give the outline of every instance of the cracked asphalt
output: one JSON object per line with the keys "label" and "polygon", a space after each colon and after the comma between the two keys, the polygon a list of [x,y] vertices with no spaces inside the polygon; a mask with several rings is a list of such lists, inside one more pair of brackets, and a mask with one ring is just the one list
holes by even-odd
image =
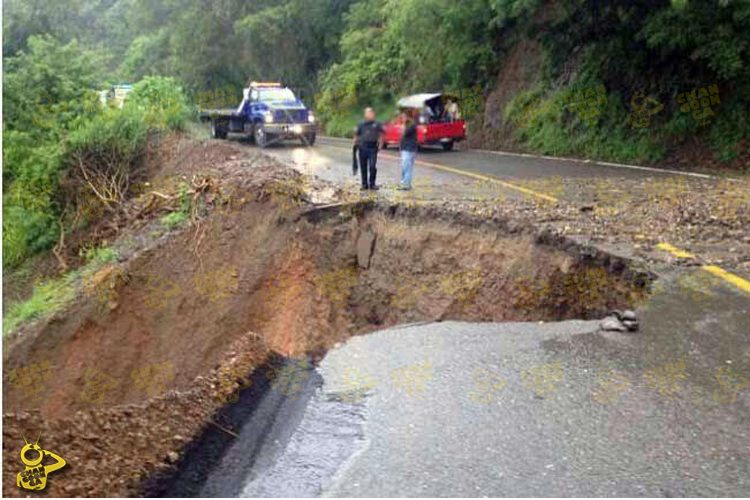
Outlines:
{"label": "cracked asphalt", "polygon": [[[237,439],[214,469],[202,493],[207,496],[315,497],[468,496],[749,496],[750,484],[750,297],[726,282],[709,276],[698,267],[674,268],[664,265],[653,296],[638,312],[641,328],[637,333],[602,332],[597,321],[484,324],[449,322],[401,326],[353,338],[329,351],[298,394],[284,396],[269,390],[257,403],[261,409],[245,422]],[[348,153],[339,149],[270,148],[269,153],[303,170],[328,180],[357,183],[340,172]],[[381,165],[381,183],[394,182],[395,162],[385,159]],[[432,182],[451,184],[453,174],[436,170]],[[624,175],[619,169],[601,175]],[[246,458],[248,448],[255,450],[251,459]]]}
{"label": "cracked asphalt", "polygon": [[[263,409],[250,418],[201,493],[207,496],[313,497],[472,496],[747,496],[750,492],[750,348],[747,342],[748,300],[721,283],[685,298],[683,278],[667,276],[651,302],[638,312],[642,326],[638,333],[601,332],[598,321],[484,324],[449,322],[401,326],[353,338],[328,353],[298,393],[284,396],[270,390],[258,406]],[[251,460],[239,458],[247,455],[249,437],[258,453]]]}

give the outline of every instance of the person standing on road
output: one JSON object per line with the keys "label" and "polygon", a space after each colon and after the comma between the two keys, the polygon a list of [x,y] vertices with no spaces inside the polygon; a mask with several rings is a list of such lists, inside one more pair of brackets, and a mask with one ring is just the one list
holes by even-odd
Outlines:
{"label": "person standing on road", "polygon": [[362,178],[362,183],[361,190],[377,190],[380,188],[376,185],[377,165],[377,159],[378,149],[383,145],[383,139],[384,129],[382,124],[376,120],[375,111],[370,106],[364,110],[364,119],[357,127],[354,140],[359,149],[359,162]]}
{"label": "person standing on road", "polygon": [[411,190],[412,186],[412,175],[413,167],[418,149],[418,140],[416,119],[415,115],[418,115],[418,111],[403,114],[403,132],[400,144],[401,166],[401,179],[400,184],[397,189],[402,190]]}

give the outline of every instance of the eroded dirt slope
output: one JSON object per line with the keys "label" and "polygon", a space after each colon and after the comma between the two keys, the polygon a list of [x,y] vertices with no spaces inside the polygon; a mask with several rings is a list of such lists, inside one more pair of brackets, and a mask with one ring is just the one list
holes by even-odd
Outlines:
{"label": "eroded dirt slope", "polygon": [[[228,157],[198,174],[217,179],[222,196],[200,220],[154,239],[143,235],[154,228],[141,221],[123,234],[142,245],[121,261],[102,269],[97,279],[102,293],[83,294],[63,314],[27,327],[10,339],[4,358],[4,494],[21,494],[15,485],[19,436],[43,434],[43,444],[66,458],[71,466],[51,479],[46,495],[127,495],[136,492],[143,478],[175,461],[181,449],[211,421],[248,374],[275,356],[319,358],[329,347],[355,334],[410,321],[452,319],[497,321],[592,318],[639,301],[648,278],[624,261],[540,235],[533,227],[512,224],[506,219],[485,220],[429,207],[409,208],[384,202],[330,206],[319,211],[300,188],[299,175],[258,155],[251,157]],[[34,371],[40,384],[34,391],[9,381],[9,375]]]}

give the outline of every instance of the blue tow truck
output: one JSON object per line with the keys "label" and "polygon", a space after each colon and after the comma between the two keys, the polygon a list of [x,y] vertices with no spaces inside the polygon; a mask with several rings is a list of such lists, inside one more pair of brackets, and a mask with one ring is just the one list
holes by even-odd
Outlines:
{"label": "blue tow truck", "polygon": [[275,82],[253,82],[243,92],[243,100],[237,109],[206,109],[201,112],[201,120],[209,122],[212,137],[218,139],[226,139],[229,132],[248,134],[260,148],[285,139],[299,139],[305,145],[314,145],[316,138],[315,117],[295,95],[292,90]]}

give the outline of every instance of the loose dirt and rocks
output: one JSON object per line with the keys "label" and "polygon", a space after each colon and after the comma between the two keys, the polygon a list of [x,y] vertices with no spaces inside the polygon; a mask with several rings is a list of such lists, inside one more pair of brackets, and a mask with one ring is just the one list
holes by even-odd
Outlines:
{"label": "loose dirt and rocks", "polygon": [[[490,216],[446,204],[414,206],[386,200],[343,203],[347,195],[337,187],[302,175],[242,146],[218,142],[201,142],[176,138],[162,168],[154,171],[133,207],[150,207],[115,228],[111,242],[120,259],[101,268],[88,283],[80,283],[78,296],[64,311],[21,327],[7,336],[4,357],[3,494],[11,496],[23,493],[15,485],[21,437],[42,433],[42,444],[67,459],[69,466],[51,478],[45,496],[137,495],[147,478],[173,466],[187,445],[209,425],[231,436],[235,432],[214,418],[247,384],[250,373],[279,357],[317,360],[331,347],[354,335],[406,322],[452,319],[476,321],[532,320],[537,321],[603,317],[613,309],[626,309],[645,299],[652,276],[638,261],[613,255],[535,226],[531,217],[518,217],[517,207],[506,206]],[[190,218],[172,230],[160,221],[163,213],[181,209],[174,201],[185,195],[185,185],[190,190]]]}

